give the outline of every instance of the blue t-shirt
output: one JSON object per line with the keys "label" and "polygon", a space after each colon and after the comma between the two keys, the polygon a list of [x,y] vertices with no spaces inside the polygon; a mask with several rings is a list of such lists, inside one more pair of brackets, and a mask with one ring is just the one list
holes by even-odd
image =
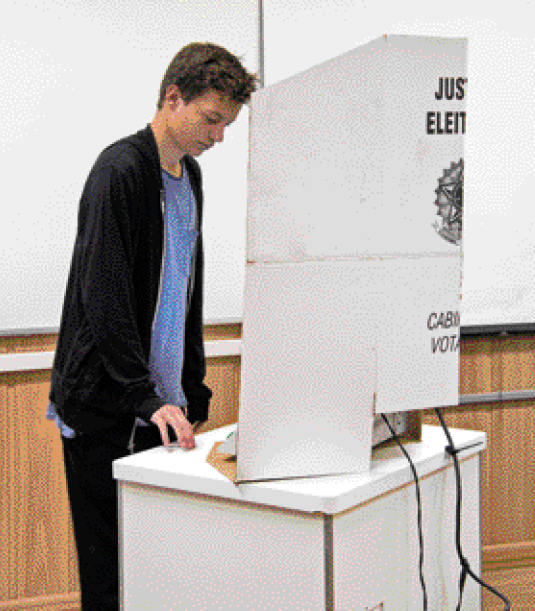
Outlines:
{"label": "blue t-shirt", "polygon": [[[194,247],[198,235],[196,217],[196,205],[186,169],[182,164],[182,175],[178,179],[162,169],[165,194],[164,227],[165,233],[163,271],[161,281],[159,302],[153,324],[150,359],[149,363],[157,394],[168,403],[179,406],[187,405],[181,382],[184,348],[184,332],[186,313],[186,302]],[[46,419],[55,420],[64,437],[75,437],[75,432],[62,422],[58,415],[54,404],[50,403],[47,408]]]}
{"label": "blue t-shirt", "polygon": [[195,200],[184,167],[181,178],[176,178],[163,170],[163,176],[166,194],[165,219],[166,234],[164,258],[164,269],[159,306],[154,321],[151,346],[150,368],[158,395],[168,403],[179,406],[186,406],[187,402],[181,383],[184,347],[184,333],[186,313],[186,300],[194,246],[197,238]]}

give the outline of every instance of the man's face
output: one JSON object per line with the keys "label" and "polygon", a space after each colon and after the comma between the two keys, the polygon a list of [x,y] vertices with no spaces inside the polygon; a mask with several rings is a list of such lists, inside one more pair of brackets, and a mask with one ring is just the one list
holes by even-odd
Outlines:
{"label": "man's face", "polygon": [[240,104],[220,95],[214,91],[210,91],[186,104],[183,101],[177,88],[173,86],[168,89],[165,105],[167,113],[167,131],[176,149],[184,153],[197,157],[215,144],[223,141],[225,128],[235,121],[241,108]]}

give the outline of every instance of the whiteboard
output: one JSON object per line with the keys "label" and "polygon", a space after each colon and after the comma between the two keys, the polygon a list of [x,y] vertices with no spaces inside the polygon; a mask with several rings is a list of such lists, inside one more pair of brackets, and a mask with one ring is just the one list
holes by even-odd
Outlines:
{"label": "whiteboard", "polygon": [[[0,332],[57,330],[74,239],[78,200],[86,175],[100,151],[116,139],[140,129],[152,119],[161,78],[176,50],[194,40],[217,42],[242,57],[248,70],[258,71],[258,2],[251,0],[162,0],[156,4],[147,0],[70,0],[48,0],[34,3],[6,0],[0,27],[0,163],[2,183],[0,227]],[[531,184],[535,174],[535,123],[530,104],[535,88],[535,43],[531,30],[535,15],[535,5],[528,0],[517,0],[505,5],[453,0],[444,8],[431,11],[426,0],[373,0],[263,0],[265,83],[269,85],[388,33],[468,38],[469,93],[467,99],[466,171],[464,229],[463,325],[535,323],[535,249],[532,238],[535,221],[535,198]],[[226,143],[200,157],[205,182],[206,322],[238,321],[242,318],[246,219],[248,110],[244,108],[235,126],[228,130]]]}
{"label": "whiteboard", "polygon": [[[41,2],[4,1],[0,29],[0,160],[1,175],[0,215],[0,333],[56,331],[59,327],[62,305],[74,242],[79,197],[90,169],[101,150],[116,140],[145,127],[154,117],[160,84],[167,67],[178,50],[190,42],[214,42],[240,57],[248,71],[258,71],[258,10],[256,0],[161,0],[157,3],[147,0],[48,0]],[[205,185],[205,322],[241,319],[245,253],[246,180],[248,147],[248,107],[243,108],[237,122],[227,130],[225,143],[199,157]]]}
{"label": "whiteboard", "polygon": [[535,4],[526,0],[514,0],[508,3],[490,3],[453,0],[442,6],[431,5],[427,0],[408,0],[402,3],[391,0],[267,0],[264,4],[265,68],[265,85],[269,86],[317,64],[346,52],[385,34],[399,34],[468,38],[467,125],[465,143],[464,236],[463,289],[461,319],[463,327],[475,325],[507,325],[535,323],[535,161],[535,117],[532,111],[532,102],[535,91],[535,38],[533,34]]}

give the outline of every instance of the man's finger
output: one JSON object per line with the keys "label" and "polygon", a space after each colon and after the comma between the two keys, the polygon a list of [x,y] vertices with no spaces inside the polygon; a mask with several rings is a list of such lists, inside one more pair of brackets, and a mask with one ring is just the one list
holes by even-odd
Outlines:
{"label": "man's finger", "polygon": [[153,420],[158,427],[162,438],[163,444],[170,452],[171,451],[169,438],[167,430],[167,424],[163,418],[154,418]]}
{"label": "man's finger", "polygon": [[192,434],[185,434],[178,429],[174,429],[180,446],[185,449],[190,449],[195,447],[195,443],[194,438]]}
{"label": "man's finger", "polygon": [[195,443],[192,430],[190,424],[186,421],[184,422],[177,422],[172,424],[180,446],[185,449],[190,449],[195,447]]}

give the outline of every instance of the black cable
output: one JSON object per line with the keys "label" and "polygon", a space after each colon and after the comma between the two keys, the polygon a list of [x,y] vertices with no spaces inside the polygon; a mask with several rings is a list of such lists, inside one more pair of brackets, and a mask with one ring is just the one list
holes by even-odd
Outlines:
{"label": "black cable", "polygon": [[467,560],[462,553],[461,542],[461,511],[462,495],[460,469],[457,457],[457,455],[462,449],[455,448],[449,429],[447,427],[439,407],[434,409],[437,414],[448,441],[447,451],[453,459],[456,481],[457,498],[456,507],[456,544],[457,552],[461,565],[461,573],[459,583],[459,599],[456,611],[460,611],[462,602],[463,591],[467,576],[470,575],[480,586],[484,587],[501,599],[505,604],[505,611],[511,610],[511,605],[508,599],[488,584],[482,581],[479,577],[474,574]]}
{"label": "black cable", "polygon": [[423,571],[424,558],[423,541],[422,516],[422,510],[419,480],[415,467],[410,456],[402,444],[397,434],[384,414],[380,414],[388,427],[392,436],[398,444],[409,463],[414,477],[418,512],[417,516],[420,552],[419,565],[420,580],[422,588],[423,598],[423,610],[427,611],[428,607],[428,602],[427,591],[424,578]]}

